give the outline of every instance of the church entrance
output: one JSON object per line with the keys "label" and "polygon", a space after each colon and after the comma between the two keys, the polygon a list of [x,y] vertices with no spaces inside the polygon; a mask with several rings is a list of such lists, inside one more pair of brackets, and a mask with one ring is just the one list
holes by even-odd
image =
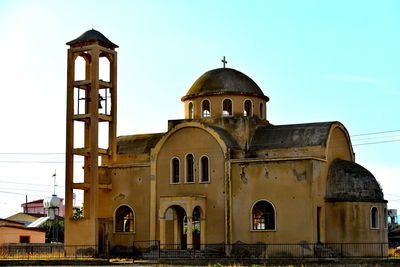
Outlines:
{"label": "church entrance", "polygon": [[181,206],[177,205],[173,205],[166,210],[164,218],[165,230],[165,243],[163,244],[165,249],[187,249],[187,218],[185,210]]}
{"label": "church entrance", "polygon": [[173,196],[171,197],[165,196],[160,198],[160,207],[159,234],[161,249],[201,249],[201,244],[206,244],[206,233],[205,202],[206,198],[201,196],[178,196],[180,197]]}
{"label": "church entrance", "polygon": [[201,216],[200,207],[197,206],[193,211],[192,218],[192,236],[193,248],[196,249],[200,249],[201,237]]}

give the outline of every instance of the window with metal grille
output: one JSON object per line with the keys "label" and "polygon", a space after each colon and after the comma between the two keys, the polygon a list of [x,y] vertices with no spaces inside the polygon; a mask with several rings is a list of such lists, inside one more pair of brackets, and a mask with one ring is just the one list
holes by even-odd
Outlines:
{"label": "window with metal grille", "polygon": [[275,210],[272,204],[269,202],[265,200],[261,200],[256,203],[253,207],[252,214],[252,229],[255,230],[275,230]]}
{"label": "window with metal grille", "polygon": [[223,105],[222,116],[232,116],[232,101],[229,99],[224,99],[223,101]]}
{"label": "window with metal grille", "polygon": [[207,100],[203,100],[202,105],[202,116],[205,117],[209,117],[211,116],[210,107],[210,102]]}
{"label": "window with metal grille", "polygon": [[131,208],[125,205],[123,205],[118,208],[115,214],[115,231],[118,232],[134,232],[134,216],[133,212]]}
{"label": "window with metal grille", "polygon": [[246,100],[244,103],[244,116],[252,116],[252,102],[250,100]]}

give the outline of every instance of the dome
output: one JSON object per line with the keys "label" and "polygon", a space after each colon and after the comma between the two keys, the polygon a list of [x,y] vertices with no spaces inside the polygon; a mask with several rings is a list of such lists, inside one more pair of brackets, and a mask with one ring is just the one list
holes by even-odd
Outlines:
{"label": "dome", "polygon": [[116,48],[119,46],[112,42],[100,32],[96,30],[92,29],[85,32],[77,38],[71,41],[66,43],[68,45],[72,45],[90,42],[94,42],[97,41],[103,45],[112,49]]}
{"label": "dome", "polygon": [[343,202],[385,202],[382,190],[379,184],[373,175],[366,169],[356,163],[344,160],[336,159],[330,165],[327,179],[326,192],[326,200],[332,202],[338,201]]}
{"label": "dome", "polygon": [[193,97],[209,95],[228,94],[246,95],[257,96],[262,98],[268,102],[269,98],[263,94],[262,90],[259,87],[253,80],[246,75],[234,69],[228,68],[220,68],[209,71],[205,73],[196,80],[187,93],[183,98],[182,96],[182,101],[193,98]]}

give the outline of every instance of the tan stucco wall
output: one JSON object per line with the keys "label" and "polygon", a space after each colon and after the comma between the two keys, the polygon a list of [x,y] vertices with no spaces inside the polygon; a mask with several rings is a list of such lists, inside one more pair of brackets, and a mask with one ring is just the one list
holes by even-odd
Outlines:
{"label": "tan stucco wall", "polygon": [[[312,198],[310,194],[311,190],[312,161],[301,160],[301,161],[263,162],[250,164],[238,163],[232,165],[232,196],[233,230],[233,242],[239,241],[249,243],[263,242],[267,243],[286,242],[295,242],[304,241],[313,242],[312,238],[314,235],[315,224],[312,219],[314,215]],[[259,200],[266,200],[270,202],[274,205],[276,214],[276,230],[262,231],[252,230],[251,212],[253,205]],[[244,178],[242,173],[245,173]]]}
{"label": "tan stucco wall", "polygon": [[[386,203],[355,202],[333,202],[326,204],[326,216],[330,219],[326,221],[327,233],[327,242],[331,243],[340,242],[364,243],[367,242],[387,242],[387,230],[384,225],[384,210],[386,207]],[[372,207],[378,207],[379,218],[378,222],[379,226],[378,229],[371,229],[371,221],[370,212]]]}
{"label": "tan stucco wall", "polygon": [[[251,100],[253,109],[253,115],[265,120],[267,112],[266,111],[266,104],[267,102],[263,99],[254,96],[232,95],[216,95],[210,96],[198,97],[188,100],[184,101],[185,113],[185,118],[189,120],[189,103],[192,102],[194,106],[194,119],[202,118],[202,100],[210,100],[211,117],[215,116],[220,117],[222,116],[222,104],[224,99],[232,99],[232,109],[233,115],[243,115],[244,107],[244,102],[247,100]],[[263,105],[263,111],[264,112],[260,113],[260,103],[264,104]]]}
{"label": "tan stucco wall", "polygon": [[[127,168],[113,168],[108,171],[112,181],[112,190],[102,190],[99,197],[99,217],[113,219],[117,208],[122,205],[126,205],[132,208],[135,217],[134,220],[135,233],[123,233],[115,232],[115,227],[114,222],[111,226],[111,236],[110,240],[112,245],[116,244],[128,246],[132,246],[132,242],[135,240],[149,240],[149,204],[150,194],[149,190],[150,178],[150,171],[149,167],[131,167]],[[140,231],[135,230],[140,228]]]}
{"label": "tan stucco wall", "polygon": [[[98,222],[109,224],[107,230],[111,246],[117,245],[132,246],[134,240],[149,240],[149,208],[148,204],[149,200],[149,187],[150,175],[149,166],[134,166],[136,167],[114,168],[100,168],[100,180],[104,181],[107,180],[111,182],[112,190],[104,189],[99,191],[98,199],[99,203],[97,207],[98,216],[96,230],[87,218],[71,220],[69,224],[70,228],[68,236],[68,244],[81,244],[85,240],[89,240],[84,244],[91,245],[95,245],[87,243],[93,240],[92,235],[98,235]],[[131,233],[123,233],[115,232],[114,217],[116,209],[122,205],[126,205],[132,208],[134,215],[134,226],[135,232]],[[88,231],[82,231],[79,229],[88,229]],[[135,230],[140,228],[140,232]]]}
{"label": "tan stucco wall", "polygon": [[20,241],[20,236],[29,236],[30,238],[30,243],[45,243],[45,232],[35,231],[27,229],[23,229],[8,227],[0,227],[0,245],[6,244],[9,243],[19,243]]}
{"label": "tan stucco wall", "polygon": [[328,140],[326,153],[327,157],[328,163],[332,162],[334,159],[338,158],[350,161],[354,161],[354,156],[348,134],[344,127],[340,124],[336,124],[332,129]]}
{"label": "tan stucco wall", "polygon": [[[207,243],[217,243],[224,242],[224,181],[224,155],[220,146],[211,134],[201,128],[191,127],[176,130],[166,141],[158,154],[156,167],[157,175],[156,179],[157,183],[157,201],[162,196],[181,196],[196,195],[205,196],[206,200],[206,211],[205,218],[207,222],[206,237]],[[185,155],[191,152],[194,156],[195,166],[195,183],[184,183],[185,166]],[[210,183],[199,183],[199,160],[202,155],[207,155],[210,160]],[[177,184],[170,184],[170,160],[174,157],[178,157],[180,160],[181,183]],[[159,209],[160,203],[158,201],[157,206],[157,212]],[[159,229],[159,222],[156,228]],[[194,211],[187,211],[190,213]]]}

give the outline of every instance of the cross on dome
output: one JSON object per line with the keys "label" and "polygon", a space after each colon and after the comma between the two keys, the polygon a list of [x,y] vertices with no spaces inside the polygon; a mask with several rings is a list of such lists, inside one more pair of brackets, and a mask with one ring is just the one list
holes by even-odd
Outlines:
{"label": "cross on dome", "polygon": [[227,63],[228,63],[226,60],[225,56],[222,57],[224,58],[220,61],[223,63],[223,68],[225,68]]}

